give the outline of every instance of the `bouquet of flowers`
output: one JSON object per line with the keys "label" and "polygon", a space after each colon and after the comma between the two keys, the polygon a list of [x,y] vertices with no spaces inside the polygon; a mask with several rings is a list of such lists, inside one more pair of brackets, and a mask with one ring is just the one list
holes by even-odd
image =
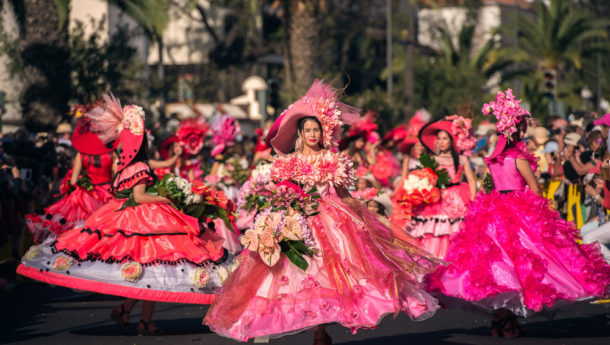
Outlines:
{"label": "bouquet of flowers", "polygon": [[247,230],[241,239],[241,243],[249,250],[258,252],[263,262],[270,266],[274,266],[279,260],[282,253],[295,265],[305,271],[309,265],[303,256],[313,256],[315,243],[307,222],[306,218],[318,213],[317,209],[319,205],[317,201],[320,197],[315,188],[306,192],[299,186],[288,180],[276,183],[270,181],[257,189],[254,193],[246,197],[247,201],[242,207],[248,209],[255,208],[263,211],[257,215],[253,228]]}
{"label": "bouquet of flowers", "polygon": [[424,204],[433,204],[439,202],[440,198],[440,189],[446,187],[450,182],[450,177],[445,169],[438,169],[439,166],[432,156],[425,154],[418,159],[422,168],[412,171],[404,182],[402,187],[397,191],[396,202],[402,210],[404,214],[412,215],[412,211],[414,207]]}
{"label": "bouquet of flowers", "polygon": [[[59,189],[60,192],[59,195],[63,195],[71,193],[75,188],[70,182],[72,174],[73,169],[70,169],[61,181]],[[84,169],[82,169],[77,181],[76,186],[84,189],[90,192],[94,188],[90,178]]]}
{"label": "bouquet of flowers", "polygon": [[[189,182],[188,180],[181,177],[175,177],[170,174],[166,174],[163,178],[145,191],[148,193],[166,197],[172,201],[171,205],[183,213],[207,223],[210,219],[221,218],[229,229],[234,229],[227,210],[231,208],[223,194],[222,195],[198,181]],[[116,193],[115,197],[119,199],[123,198],[127,199],[120,210],[138,205],[135,201],[131,190],[123,190]]]}

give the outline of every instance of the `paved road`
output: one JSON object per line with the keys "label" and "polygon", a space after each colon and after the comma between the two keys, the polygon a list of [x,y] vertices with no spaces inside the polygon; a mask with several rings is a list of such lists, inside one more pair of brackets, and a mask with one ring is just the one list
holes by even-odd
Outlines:
{"label": "paved road", "polygon": [[[11,291],[0,296],[0,343],[13,344],[77,345],[85,344],[134,345],[147,344],[214,345],[239,344],[235,341],[215,335],[199,323],[208,308],[204,306],[158,303],[155,314],[156,324],[166,330],[168,335],[156,337],[138,337],[134,335],[123,335],[118,327],[109,318],[110,309],[121,302],[120,298],[82,293],[59,287],[53,288],[43,284],[28,282],[14,287]],[[569,345],[610,344],[610,304],[594,305],[582,302],[561,311],[551,320],[544,317],[533,317],[525,321],[525,325],[529,332],[527,337],[516,339],[494,339],[489,334],[489,317],[460,310],[442,310],[431,319],[421,322],[412,322],[402,313],[395,319],[387,316],[375,330],[364,330],[353,336],[347,329],[337,325],[329,326],[328,330],[336,344],[363,345],[383,345],[400,344],[419,345],[514,344]],[[313,335],[310,331],[269,341],[271,345],[290,345],[311,344]],[[135,307],[132,319],[134,326],[139,316],[139,308]]]}

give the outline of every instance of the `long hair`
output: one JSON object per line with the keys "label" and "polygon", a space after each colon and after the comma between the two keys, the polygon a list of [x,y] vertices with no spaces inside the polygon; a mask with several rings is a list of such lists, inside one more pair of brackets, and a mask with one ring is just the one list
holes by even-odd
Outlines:
{"label": "long hair", "polygon": [[453,162],[455,173],[457,173],[459,168],[459,155],[454,146],[454,139],[452,135],[446,131],[445,130],[441,130],[441,132],[445,132],[448,136],[450,140],[450,152]]}

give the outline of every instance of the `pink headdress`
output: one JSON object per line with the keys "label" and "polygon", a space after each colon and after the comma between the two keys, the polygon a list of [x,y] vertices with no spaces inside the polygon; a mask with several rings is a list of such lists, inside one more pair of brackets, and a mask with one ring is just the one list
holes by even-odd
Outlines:
{"label": "pink headdress", "polygon": [[104,104],[97,106],[84,115],[91,119],[91,127],[93,131],[97,133],[100,140],[104,143],[108,143],[114,140],[119,139],[122,144],[122,152],[119,158],[118,166],[117,170],[119,171],[126,167],[135,157],[141,146],[144,134],[144,121],[145,113],[141,106],[133,105],[128,105],[122,108],[119,100],[111,94],[103,96]]}
{"label": "pink headdress", "polygon": [[214,134],[212,141],[215,145],[211,152],[212,156],[220,154],[226,147],[234,145],[234,141],[237,135],[240,131],[240,126],[236,119],[229,115],[222,115],[212,124],[211,129]]}
{"label": "pink headdress", "polygon": [[531,120],[531,114],[524,108],[520,104],[522,100],[516,100],[511,89],[507,89],[505,93],[498,91],[494,101],[484,104],[482,111],[484,115],[488,115],[493,114],[497,119],[496,127],[499,133],[508,141],[510,141],[512,134],[517,132],[517,125],[524,120]]}
{"label": "pink headdress", "polygon": [[199,117],[194,119],[188,119],[181,122],[177,130],[176,135],[183,145],[185,154],[195,155],[203,148],[205,136],[210,127],[204,120],[202,121]]}
{"label": "pink headdress", "polygon": [[299,119],[311,116],[317,117],[322,126],[323,136],[321,142],[324,147],[330,150],[336,150],[338,145],[343,125],[353,125],[359,118],[359,109],[340,102],[338,95],[332,87],[316,79],[305,96],[288,107],[284,113],[278,118],[270,130],[266,140],[277,152],[285,154],[289,153],[293,147],[297,132],[297,124]]}
{"label": "pink headdress", "polygon": [[406,133],[401,142],[398,146],[398,150],[406,154],[411,154],[411,149],[415,143],[419,142],[418,134],[423,127],[430,121],[431,117],[430,113],[424,109],[420,109],[415,112],[414,116],[410,120],[408,126],[406,129]]}
{"label": "pink headdress", "polygon": [[512,138],[512,135],[518,131],[517,125],[524,120],[531,122],[531,114],[520,105],[521,100],[515,100],[511,89],[507,89],[505,94],[499,90],[494,100],[484,105],[482,111],[484,115],[488,115],[493,114],[497,119],[496,127],[498,132],[500,133],[500,136],[492,154],[488,157],[486,161],[490,161],[500,155],[505,149]]}

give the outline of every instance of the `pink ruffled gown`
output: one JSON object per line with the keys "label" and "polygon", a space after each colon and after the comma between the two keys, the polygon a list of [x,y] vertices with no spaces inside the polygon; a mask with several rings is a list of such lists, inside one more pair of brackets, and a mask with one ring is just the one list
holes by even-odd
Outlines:
{"label": "pink ruffled gown", "polygon": [[444,157],[435,157],[441,168],[445,168],[451,177],[451,186],[441,190],[441,198],[440,202],[429,205],[423,205],[418,207],[413,210],[414,216],[407,227],[407,232],[412,236],[418,239],[425,250],[431,253],[438,258],[443,259],[445,256],[451,244],[451,236],[459,232],[460,226],[466,213],[466,205],[470,200],[470,190],[467,183],[461,182],[463,173],[463,165],[469,164],[466,157],[460,155],[460,162],[458,170],[456,172],[452,159]]}
{"label": "pink ruffled gown", "polygon": [[414,319],[421,320],[432,316],[438,307],[437,301],[419,286],[423,277],[437,266],[435,259],[414,244],[393,238],[391,231],[380,223],[373,214],[356,202],[354,207],[346,205],[334,192],[333,188],[340,180],[353,182],[352,164],[347,156],[328,152],[324,155],[308,156],[298,155],[280,156],[274,161],[271,176],[275,181],[290,179],[311,182],[304,184],[306,188],[316,186],[322,195],[318,214],[307,219],[318,251],[312,258],[305,257],[310,265],[305,272],[293,264],[283,255],[275,266],[270,267],[263,263],[257,253],[246,251],[237,258],[240,265],[227,280],[221,293],[210,308],[204,321],[215,333],[242,341],[261,336],[276,337],[301,331],[320,324],[336,322],[353,330],[375,327],[385,315],[404,311]]}
{"label": "pink ruffled gown", "polygon": [[82,227],[87,219],[91,214],[113,198],[112,194],[108,191],[112,174],[112,158],[111,154],[104,154],[99,156],[99,163],[97,165],[93,156],[82,154],[82,169],[85,170],[93,185],[93,189],[89,191],[78,186],[70,193],[63,198],[47,208],[43,215],[33,214],[26,215],[26,223],[29,230],[32,234],[36,243],[40,243],[49,237],[55,237],[75,227]]}
{"label": "pink ruffled gown", "polygon": [[[610,282],[610,270],[596,245],[580,245],[576,243],[578,231],[572,223],[559,218],[559,213],[551,207],[548,200],[531,192],[515,164],[517,158],[528,159],[535,172],[536,158],[519,149],[511,148],[493,160],[488,162],[495,188],[491,193],[480,192],[471,204],[460,231],[455,237],[445,259],[450,265],[440,268],[429,277],[429,291],[440,292],[445,295],[467,301],[476,306],[490,312],[500,308],[506,308],[521,316],[525,316],[543,309],[564,304],[559,302],[569,302],[607,295]],[[460,302],[449,298],[447,302]]]}

